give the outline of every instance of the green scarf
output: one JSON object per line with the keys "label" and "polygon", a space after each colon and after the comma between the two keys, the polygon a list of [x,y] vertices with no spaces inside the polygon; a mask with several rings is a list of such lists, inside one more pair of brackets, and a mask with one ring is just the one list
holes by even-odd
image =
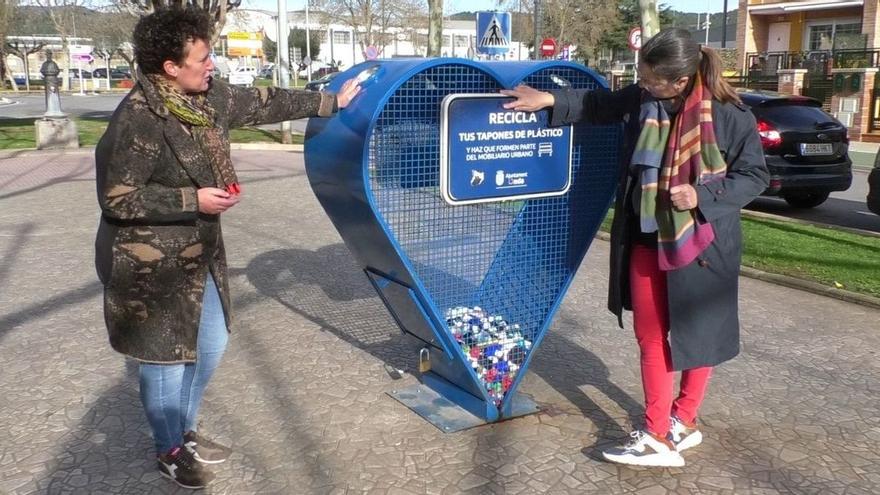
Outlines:
{"label": "green scarf", "polygon": [[228,138],[222,128],[216,125],[216,114],[214,109],[210,106],[204,93],[200,93],[192,96],[185,94],[168,80],[160,75],[147,75],[148,79],[153,83],[163,101],[165,108],[181,122],[189,127],[192,136],[200,148],[207,156],[211,165],[217,188],[238,189],[238,180],[230,158]]}

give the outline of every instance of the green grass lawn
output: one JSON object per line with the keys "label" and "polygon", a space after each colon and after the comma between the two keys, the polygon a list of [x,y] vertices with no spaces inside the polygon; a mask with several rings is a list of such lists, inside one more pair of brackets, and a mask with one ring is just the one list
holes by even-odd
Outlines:
{"label": "green grass lawn", "polygon": [[[254,82],[254,86],[259,87],[269,87],[275,85],[273,79],[261,78],[256,78]],[[291,77],[289,81],[289,88],[300,88],[304,87],[305,83],[308,82],[307,80],[302,78],[298,78],[295,80]]]}
{"label": "green grass lawn", "polygon": [[[33,118],[20,119],[0,118],[0,149],[35,148],[35,131]],[[233,129],[230,134],[231,143],[281,143],[281,131],[250,128]],[[81,146],[95,146],[107,127],[107,121],[102,119],[76,119],[77,130]],[[293,144],[303,144],[303,135],[293,134]]]}
{"label": "green grass lawn", "polygon": [[[855,234],[822,227],[742,216],[743,245],[743,265],[771,273],[785,275],[880,298],[880,238]],[[613,208],[603,221],[600,230],[610,232]]]}
{"label": "green grass lawn", "polygon": [[807,225],[744,217],[743,222],[744,249],[743,264],[760,270],[814,281],[826,285],[873,296],[880,297],[880,238],[860,235]]}

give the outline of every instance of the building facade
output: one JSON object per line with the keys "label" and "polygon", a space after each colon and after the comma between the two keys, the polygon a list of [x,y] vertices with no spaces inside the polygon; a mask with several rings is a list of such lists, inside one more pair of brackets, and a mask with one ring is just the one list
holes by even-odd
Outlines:
{"label": "building facade", "polygon": [[[384,30],[376,26],[370,38],[362,27],[358,30],[343,24],[322,22],[323,16],[318,12],[311,12],[307,23],[305,11],[289,11],[288,16],[288,28],[293,29],[305,29],[307,25],[310,31],[320,33],[321,42],[316,56],[309,57],[319,64],[333,64],[345,68],[366,60],[365,48],[372,45],[380,58],[409,57],[425,56],[427,47],[427,29],[405,26],[387,26]],[[224,38],[231,32],[262,32],[270,40],[277,41],[277,12],[241,9],[229,17],[221,35],[220,45],[217,49],[219,55],[225,56],[223,48]],[[468,57],[476,50],[476,21],[445,20],[443,26],[441,55],[451,57]],[[528,48],[517,42],[511,42],[511,49],[505,59],[511,60],[529,59]],[[275,61],[232,57],[231,65],[243,64],[248,65]],[[294,54],[295,62],[305,54]]]}
{"label": "building facade", "polygon": [[739,0],[737,46],[742,75],[751,82],[760,81],[784,93],[808,95],[821,100],[826,108],[849,128],[851,139],[880,141],[880,78],[875,77],[880,66],[880,0],[811,0],[791,1],[769,0]]}

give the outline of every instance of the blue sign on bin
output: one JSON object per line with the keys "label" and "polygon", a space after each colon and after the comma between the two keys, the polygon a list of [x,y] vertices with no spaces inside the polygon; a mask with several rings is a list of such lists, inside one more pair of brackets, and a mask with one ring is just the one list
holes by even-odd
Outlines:
{"label": "blue sign on bin", "polygon": [[525,112],[504,109],[502,105],[512,98],[496,94],[454,94],[445,98],[441,110],[440,183],[444,200],[451,204],[466,204],[495,201],[533,198],[561,195],[567,192],[571,183],[571,161],[572,131],[571,126],[548,128],[549,111]]}

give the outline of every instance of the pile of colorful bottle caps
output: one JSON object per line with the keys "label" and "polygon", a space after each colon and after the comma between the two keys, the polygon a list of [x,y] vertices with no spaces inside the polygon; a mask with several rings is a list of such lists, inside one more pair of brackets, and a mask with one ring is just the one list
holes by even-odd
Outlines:
{"label": "pile of colorful bottle caps", "polygon": [[447,310],[445,315],[448,329],[460,346],[461,350],[497,406],[501,404],[506,393],[511,386],[532,344],[523,337],[519,324],[510,324],[502,315],[490,315],[479,306],[469,307],[458,306]]}

